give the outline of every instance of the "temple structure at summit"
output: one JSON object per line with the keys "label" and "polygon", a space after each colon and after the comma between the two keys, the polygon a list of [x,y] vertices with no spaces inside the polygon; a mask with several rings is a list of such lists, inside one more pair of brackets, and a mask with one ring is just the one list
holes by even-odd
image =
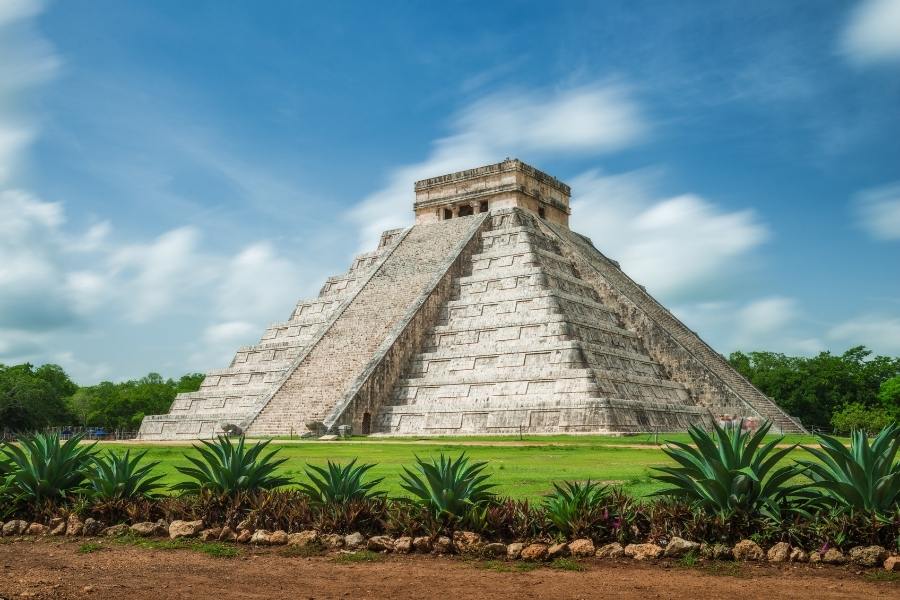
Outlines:
{"label": "temple structure at summit", "polygon": [[803,431],[802,426],[739,374],[716,352],[595,247],[591,240],[569,229],[570,187],[516,159],[424,180],[415,183],[414,226],[384,232],[376,250],[357,256],[347,272],[327,279],[317,298],[299,301],[287,320],[269,326],[257,344],[239,348],[229,366],[209,372],[197,392],[179,394],[168,414],[145,417],[139,437],[150,440],[196,439],[239,430],[253,436],[320,434],[347,425],[354,434],[422,435],[680,431],[692,425],[738,418],[772,422],[774,431]]}

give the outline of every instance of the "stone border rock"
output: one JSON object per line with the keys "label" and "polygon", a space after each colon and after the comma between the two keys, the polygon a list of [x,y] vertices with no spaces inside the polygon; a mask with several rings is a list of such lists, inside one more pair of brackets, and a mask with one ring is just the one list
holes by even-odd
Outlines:
{"label": "stone border rock", "polygon": [[735,560],[741,562],[798,563],[836,565],[848,564],[868,569],[880,567],[891,572],[900,572],[900,557],[877,545],[852,547],[846,554],[836,547],[808,552],[784,542],[778,542],[765,550],[753,540],[742,540],[733,546],[721,544],[700,544],[678,537],[659,543],[652,542],[623,545],[617,542],[608,543],[597,548],[593,540],[581,538],[566,542],[542,540],[506,543],[488,541],[475,532],[456,531],[452,540],[447,536],[421,537],[378,535],[367,537],[358,531],[349,534],[323,533],[315,530],[293,531],[255,529],[247,519],[233,528],[229,526],[204,528],[203,520],[188,521],[178,520],[169,523],[162,521],[106,526],[93,518],[82,519],[72,514],[67,519],[55,518],[46,523],[13,520],[0,524],[0,536],[21,538],[53,536],[88,537],[133,535],[139,537],[166,537],[170,539],[196,539],[206,542],[215,541],[262,546],[316,547],[326,551],[368,551],[382,553],[458,554],[490,559],[520,560],[534,562],[551,561],[561,557],[613,559],[627,558],[642,561],[657,561],[661,559],[679,559],[691,554],[702,560]]}

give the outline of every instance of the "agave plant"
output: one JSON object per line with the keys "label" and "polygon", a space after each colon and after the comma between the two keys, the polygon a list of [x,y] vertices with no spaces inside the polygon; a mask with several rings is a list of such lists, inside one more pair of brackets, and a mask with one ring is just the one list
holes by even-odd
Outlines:
{"label": "agave plant", "polygon": [[427,461],[416,456],[416,472],[404,466],[401,486],[432,512],[437,519],[452,526],[466,518],[473,509],[487,504],[495,497],[491,490],[495,485],[488,482],[490,476],[482,473],[488,463],[484,462],[470,463],[464,452],[454,460],[441,454],[439,458]]}
{"label": "agave plant", "polygon": [[63,500],[75,492],[82,490],[94,452],[94,443],[88,446],[80,445],[82,435],[76,435],[61,444],[57,433],[36,434],[23,437],[18,444],[8,444],[0,450],[5,464],[2,468],[7,472],[8,484],[13,493],[25,501],[32,503]]}
{"label": "agave plant", "polygon": [[548,519],[558,531],[568,536],[576,536],[588,533],[593,526],[609,517],[608,510],[604,516],[602,509],[608,497],[608,487],[589,480],[585,482],[566,482],[562,485],[554,483],[554,491],[547,496],[544,501],[544,510]]}
{"label": "agave plant", "polygon": [[288,459],[274,460],[277,450],[264,455],[262,453],[269,441],[258,443],[249,447],[245,443],[245,439],[242,435],[235,445],[229,437],[219,436],[215,442],[201,440],[202,446],[193,446],[200,454],[199,459],[191,456],[186,457],[195,467],[176,467],[179,472],[187,476],[191,479],[171,486],[173,490],[191,493],[207,490],[222,494],[233,494],[241,491],[263,489],[271,489],[291,483],[290,478],[274,475],[274,471]]}
{"label": "agave plant", "polygon": [[779,449],[782,437],[776,438],[763,445],[763,441],[772,424],[766,421],[756,432],[743,431],[742,422],[735,425],[721,427],[716,425],[712,436],[695,425],[687,431],[695,446],[675,441],[662,450],[680,466],[654,468],[665,475],[651,475],[655,479],[673,486],[655,493],[695,502],[705,510],[724,515],[738,513],[748,515],[761,514],[777,518],[789,494],[795,490],[786,483],[800,471],[796,464],[775,469],[777,463],[790,453],[796,445]]}
{"label": "agave plant", "polygon": [[797,461],[805,469],[804,473],[813,481],[810,487],[821,490],[826,502],[842,507],[873,513],[882,513],[895,510],[900,502],[900,462],[895,462],[900,446],[900,427],[894,424],[885,427],[869,442],[864,431],[858,430],[851,433],[851,444],[849,449],[833,437],[821,434],[818,438],[820,449],[806,448],[818,461]]}
{"label": "agave plant", "polygon": [[383,495],[383,492],[374,492],[373,488],[381,482],[382,478],[365,481],[364,476],[375,464],[356,465],[356,458],[349,463],[344,465],[328,461],[327,468],[311,465],[306,471],[311,483],[301,483],[300,487],[313,503],[321,505],[330,504],[343,504],[357,500],[363,500],[373,497]]}
{"label": "agave plant", "polygon": [[152,471],[159,463],[140,464],[146,454],[146,450],[131,457],[129,449],[122,456],[109,451],[105,456],[94,459],[93,467],[88,473],[90,495],[101,500],[142,498],[153,497],[161,486],[158,482],[163,475],[151,475]]}

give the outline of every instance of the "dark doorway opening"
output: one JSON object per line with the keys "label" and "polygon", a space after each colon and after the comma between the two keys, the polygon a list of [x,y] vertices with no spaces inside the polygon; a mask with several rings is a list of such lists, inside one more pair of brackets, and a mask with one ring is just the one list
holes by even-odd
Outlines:
{"label": "dark doorway opening", "polygon": [[540,218],[545,218],[545,211],[544,207],[539,207],[538,213]]}
{"label": "dark doorway opening", "polygon": [[488,211],[488,202],[483,200],[480,204],[480,212],[483,213]]}
{"label": "dark doorway opening", "polygon": [[361,433],[364,435],[369,435],[371,432],[371,416],[369,412],[364,412],[363,416],[361,428]]}
{"label": "dark doorway opening", "polygon": [[459,207],[458,216],[462,217],[465,216],[470,216],[474,214],[474,211],[472,207],[468,205],[464,205]]}
{"label": "dark doorway opening", "polygon": [[448,220],[452,218],[453,214],[451,209],[444,209],[443,212],[443,216],[444,220]]}

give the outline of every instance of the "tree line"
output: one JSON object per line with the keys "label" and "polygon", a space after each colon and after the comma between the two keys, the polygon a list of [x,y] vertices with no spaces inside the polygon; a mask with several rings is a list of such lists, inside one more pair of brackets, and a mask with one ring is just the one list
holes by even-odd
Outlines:
{"label": "tree line", "polygon": [[[853,429],[877,430],[889,423],[900,420],[900,357],[876,356],[862,345],[838,355],[826,351],[812,357],[800,357],[771,352],[734,352],[729,357],[729,363],[791,415],[799,417],[806,427],[847,432]],[[107,381],[91,386],[77,386],[59,365],[46,364],[37,368],[27,363],[13,366],[0,365],[0,431],[32,431],[56,426],[73,425],[113,429],[136,430],[145,415],[167,413],[177,393],[196,391],[204,378],[204,374],[190,373],[178,379],[163,379],[157,372],[138,379],[117,383]]]}
{"label": "tree line", "polygon": [[900,420],[900,357],[876,356],[863,346],[856,346],[839,355],[824,351],[813,357],[800,357],[771,352],[733,352],[729,357],[729,363],[788,413],[799,418],[806,427],[846,433],[853,429],[863,429],[872,433],[892,422]]}
{"label": "tree line", "polygon": [[98,427],[110,430],[137,430],[144,415],[167,413],[177,393],[197,391],[205,375],[197,373],[186,374],[178,379],[165,379],[155,372],[141,378],[117,383],[105,381],[93,386],[77,386],[59,365],[47,364],[37,367],[27,363],[13,366],[0,365],[0,431],[34,431],[50,427],[75,425],[89,427]]}

